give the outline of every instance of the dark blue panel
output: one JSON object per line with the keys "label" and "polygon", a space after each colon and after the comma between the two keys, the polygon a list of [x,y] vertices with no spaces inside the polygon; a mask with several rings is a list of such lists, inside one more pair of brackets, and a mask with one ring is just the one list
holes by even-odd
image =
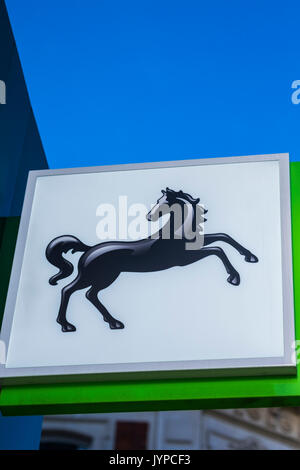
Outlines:
{"label": "dark blue panel", "polygon": [[28,417],[2,417],[0,413],[0,450],[37,450],[39,447],[42,423],[42,417],[38,416]]}
{"label": "dark blue panel", "polygon": [[0,0],[0,38],[1,42],[0,55],[0,79],[6,82],[6,104],[0,104],[0,217],[15,216],[20,216],[28,170],[46,168],[47,164],[40,138],[33,114],[20,62],[3,0]]}

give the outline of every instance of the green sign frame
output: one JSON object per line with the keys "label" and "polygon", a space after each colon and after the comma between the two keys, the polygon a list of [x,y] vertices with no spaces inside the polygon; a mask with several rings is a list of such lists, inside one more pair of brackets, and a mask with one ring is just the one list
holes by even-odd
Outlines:
{"label": "green sign frame", "polygon": [[[290,376],[219,378],[145,380],[123,382],[81,383],[6,386],[0,391],[0,410],[4,416],[44,414],[89,413],[202,409],[295,406],[300,406],[300,365],[297,364],[297,376]],[[296,288],[300,285],[300,247],[298,242],[300,235],[300,162],[292,162],[290,166],[291,176],[291,191],[294,289],[295,323],[296,340],[300,339],[300,323],[297,314],[300,310],[300,297]],[[1,248],[1,281],[0,307],[3,311],[18,226],[18,218],[11,218],[6,221]]]}

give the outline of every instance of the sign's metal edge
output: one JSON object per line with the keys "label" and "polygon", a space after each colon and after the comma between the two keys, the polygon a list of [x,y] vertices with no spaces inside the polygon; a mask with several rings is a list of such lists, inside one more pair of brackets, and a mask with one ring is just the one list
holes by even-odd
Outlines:
{"label": "sign's metal edge", "polygon": [[[214,363],[218,363],[222,361],[215,361],[209,366],[198,365],[201,369],[190,366],[189,361],[183,362],[180,371],[175,364],[169,370],[166,366],[153,368],[153,364],[141,364],[146,370],[142,371],[133,366],[133,370],[126,364],[125,369],[116,371],[90,366],[55,366],[42,368],[46,372],[41,375],[39,368],[8,369],[4,366],[0,366],[0,375],[2,384],[15,382],[30,383],[42,383],[52,378],[52,382],[63,381],[63,374],[68,382],[70,377],[78,382],[79,376],[88,377],[97,376],[97,382],[101,373],[104,380],[111,380],[113,376],[118,374],[117,381],[124,375],[129,379],[130,375],[135,379],[143,374],[152,374],[154,379],[156,374],[161,377],[173,376],[179,378],[187,376],[194,377],[210,377],[214,376],[227,377],[257,375],[282,375],[285,368],[287,374],[295,374],[296,368],[286,347],[284,356],[271,364],[263,363],[266,358],[258,358],[259,364],[253,364],[253,360],[246,361],[242,368],[234,361],[228,360],[226,368],[216,367]],[[59,170],[45,170],[31,171],[28,179],[19,232],[13,264],[1,334],[1,339],[8,344],[13,320],[13,315],[27,234],[36,181],[38,177],[42,176],[62,174],[71,174],[100,171],[111,171],[153,168],[162,168],[186,166],[239,163],[269,161],[278,161],[280,165],[280,185],[281,195],[289,189],[289,159],[288,154],[265,155],[200,159],[166,162],[156,162],[141,164],[114,165],[103,167],[74,168]],[[291,224],[289,193],[287,197],[281,198],[281,214],[285,216],[284,223],[289,219]],[[285,234],[285,255],[287,270],[292,266],[291,240]],[[286,290],[288,299],[291,294],[291,286],[288,278]],[[287,342],[285,336],[285,346],[296,336],[292,332]],[[290,310],[294,299],[290,299],[288,310]],[[282,235],[287,226],[282,223]],[[289,317],[294,316],[294,311],[289,313]]]}

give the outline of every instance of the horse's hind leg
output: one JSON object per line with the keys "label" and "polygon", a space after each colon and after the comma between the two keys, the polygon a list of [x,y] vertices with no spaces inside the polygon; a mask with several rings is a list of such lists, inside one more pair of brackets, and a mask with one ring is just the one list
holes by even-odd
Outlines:
{"label": "horse's hind leg", "polygon": [[204,235],[204,241],[203,246],[206,246],[212,243],[217,241],[221,241],[226,243],[230,245],[234,248],[242,255],[245,257],[245,261],[249,262],[254,263],[258,262],[258,258],[247,249],[237,242],[230,236],[224,233],[217,233],[215,234],[210,234]]}
{"label": "horse's hind leg", "polygon": [[95,306],[102,315],[105,322],[109,323],[110,328],[113,329],[122,329],[124,328],[124,324],[120,321],[111,316],[110,314],[105,307],[99,300],[98,298],[98,294],[99,290],[94,287],[92,287],[86,292],[86,296],[89,301]]}
{"label": "horse's hind leg", "polygon": [[76,327],[67,321],[66,316],[66,312],[70,296],[77,290],[83,288],[79,286],[78,279],[76,279],[62,289],[61,294],[61,302],[59,312],[56,321],[61,325],[63,333],[64,332],[69,332],[76,331]]}

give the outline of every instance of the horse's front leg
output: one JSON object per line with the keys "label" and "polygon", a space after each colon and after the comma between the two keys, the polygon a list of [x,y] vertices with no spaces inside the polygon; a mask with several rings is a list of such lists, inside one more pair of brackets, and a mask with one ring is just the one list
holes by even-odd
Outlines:
{"label": "horse's front leg", "polygon": [[244,256],[246,262],[254,263],[258,262],[258,258],[252,253],[247,249],[237,242],[230,236],[224,233],[216,233],[214,234],[208,234],[204,235],[204,239],[203,246],[206,246],[212,243],[217,241],[221,241],[226,243],[230,245],[237,250],[240,254]]}
{"label": "horse's front leg", "polygon": [[183,254],[181,260],[180,265],[183,266],[193,263],[206,257],[214,255],[218,257],[222,262],[229,276],[227,280],[231,285],[238,286],[240,283],[240,275],[231,263],[222,248],[215,246],[211,247],[203,247],[197,251],[190,251],[186,250]]}

